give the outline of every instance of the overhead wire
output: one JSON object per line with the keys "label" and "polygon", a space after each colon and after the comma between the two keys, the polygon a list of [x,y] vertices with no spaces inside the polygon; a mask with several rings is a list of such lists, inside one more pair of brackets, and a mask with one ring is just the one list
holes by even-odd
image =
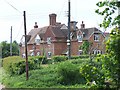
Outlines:
{"label": "overhead wire", "polygon": [[17,39],[19,35],[23,25],[23,19],[22,22],[20,26],[19,30],[17,34],[13,40]]}
{"label": "overhead wire", "polygon": [[4,0],[7,4],[11,6],[13,9],[17,11],[21,14],[23,13],[19,11],[16,7],[11,4],[6,0]]}
{"label": "overhead wire", "polygon": [[64,1],[62,5],[62,7],[60,11],[58,13],[58,20],[60,18],[61,14],[62,13],[66,3],[66,1]]}

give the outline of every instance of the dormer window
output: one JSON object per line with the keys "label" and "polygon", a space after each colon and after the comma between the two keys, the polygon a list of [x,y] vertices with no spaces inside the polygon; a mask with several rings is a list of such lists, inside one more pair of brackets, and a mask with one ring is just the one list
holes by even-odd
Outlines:
{"label": "dormer window", "polygon": [[83,37],[85,37],[85,32],[83,32]]}
{"label": "dormer window", "polygon": [[94,41],[99,41],[99,35],[95,34],[94,37]]}
{"label": "dormer window", "polygon": [[40,44],[41,40],[40,36],[38,34],[35,39],[35,42],[38,46]]}
{"label": "dormer window", "polygon": [[47,40],[47,44],[51,44],[51,37],[48,37]]}
{"label": "dormer window", "polygon": [[78,42],[82,42],[82,35],[79,35],[77,36]]}
{"label": "dormer window", "polygon": [[73,32],[71,32],[70,35],[70,39],[73,39]]}

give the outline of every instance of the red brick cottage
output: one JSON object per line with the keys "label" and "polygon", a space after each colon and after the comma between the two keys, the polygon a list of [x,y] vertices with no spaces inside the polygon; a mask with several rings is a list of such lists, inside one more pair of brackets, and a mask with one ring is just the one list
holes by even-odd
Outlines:
{"label": "red brick cottage", "polygon": [[[27,37],[28,51],[28,55],[42,55],[44,54],[49,57],[49,56],[54,55],[60,55],[67,54],[67,44],[68,30],[66,25],[56,22],[56,14],[50,14],[49,17],[49,26],[41,27],[43,28],[38,28],[37,22],[35,22],[35,24],[34,29],[33,29],[28,33]],[[90,51],[90,52],[94,54],[101,53],[105,53],[105,45],[104,43],[106,36],[103,34],[104,33],[96,28],[85,28],[85,23],[84,25],[83,21],[79,29],[76,25],[78,23],[74,21],[71,21],[71,25],[70,23],[71,29],[71,54],[74,55],[81,55],[79,54],[83,51],[78,48],[82,45],[82,44],[84,40],[86,40],[93,43],[92,44]],[[23,55],[24,55],[25,52],[24,51],[25,46],[24,39],[24,34],[21,39],[20,46],[20,54]]]}

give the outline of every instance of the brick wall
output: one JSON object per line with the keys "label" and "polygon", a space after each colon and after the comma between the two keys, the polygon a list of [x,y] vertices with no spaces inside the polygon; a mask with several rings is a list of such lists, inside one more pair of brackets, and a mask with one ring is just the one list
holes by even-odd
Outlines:
{"label": "brick wall", "polygon": [[61,42],[57,43],[54,43],[54,55],[61,55],[67,48],[67,44],[64,42],[61,43]]}

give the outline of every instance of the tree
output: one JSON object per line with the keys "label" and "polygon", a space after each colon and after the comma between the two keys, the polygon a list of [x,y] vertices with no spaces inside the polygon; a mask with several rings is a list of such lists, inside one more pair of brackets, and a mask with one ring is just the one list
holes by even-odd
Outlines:
{"label": "tree", "polygon": [[102,17],[104,17],[103,21],[100,25],[100,27],[109,28],[107,27],[116,26],[118,23],[120,26],[120,15],[116,15],[117,10],[118,12],[118,7],[120,7],[120,2],[118,2],[115,0],[107,0],[105,1],[101,1],[96,4],[96,5],[100,8],[95,11],[97,14],[104,16]]}
{"label": "tree", "polygon": [[[111,27],[115,26],[114,27],[111,32],[110,37],[106,44],[107,56],[102,57],[106,59],[104,60],[106,61],[102,60],[107,63],[103,63],[103,67],[105,67],[105,69],[109,71],[109,74],[107,75],[110,75],[116,83],[118,88],[120,88],[120,46],[119,48],[120,44],[120,31],[118,26],[116,25],[120,25],[120,15],[116,14],[116,13],[118,9],[119,6],[120,8],[120,0],[119,2],[115,0],[109,1],[111,0],[107,0],[105,1],[101,1],[96,4],[96,5],[100,8],[95,11],[95,12],[104,17],[103,22],[99,25],[102,27],[107,28],[113,26]],[[99,9],[101,8],[102,10]]]}
{"label": "tree", "polygon": [[84,41],[82,44],[82,46],[79,46],[81,47],[79,48],[83,50],[83,54],[89,54],[89,50],[92,44],[92,43],[88,41]]}
{"label": "tree", "polygon": [[[4,41],[0,43],[0,45],[2,49],[2,58],[4,58],[10,56],[10,43],[7,43],[7,41]],[[19,49],[18,44],[15,40],[12,44],[12,54],[15,55],[19,55]]]}

